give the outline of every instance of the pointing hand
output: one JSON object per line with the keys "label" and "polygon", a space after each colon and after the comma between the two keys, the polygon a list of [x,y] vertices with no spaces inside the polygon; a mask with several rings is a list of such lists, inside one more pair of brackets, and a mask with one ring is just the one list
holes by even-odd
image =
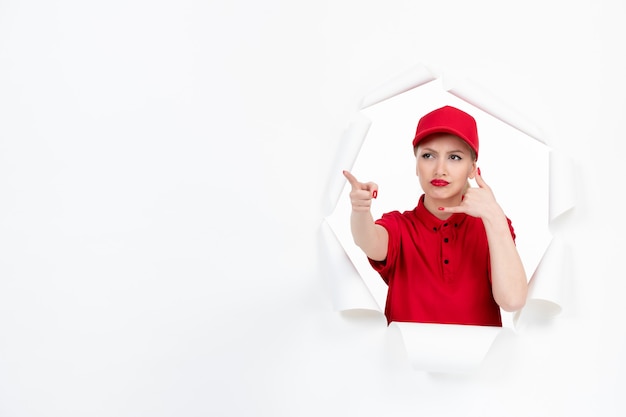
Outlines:
{"label": "pointing hand", "polygon": [[360,182],[348,171],[343,170],[343,174],[351,185],[352,189],[350,193],[350,197],[353,211],[369,211],[371,206],[371,199],[377,197],[378,189],[378,185],[372,182],[364,183]]}

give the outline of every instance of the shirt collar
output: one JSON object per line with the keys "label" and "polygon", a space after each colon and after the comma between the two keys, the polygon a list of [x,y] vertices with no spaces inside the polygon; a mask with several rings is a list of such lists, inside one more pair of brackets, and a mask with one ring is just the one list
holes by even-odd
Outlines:
{"label": "shirt collar", "polygon": [[422,194],[419,200],[418,206],[416,207],[415,212],[418,218],[428,230],[439,231],[443,227],[456,227],[460,226],[467,216],[465,213],[454,213],[447,220],[442,220],[438,218],[426,209],[424,202],[425,194]]}

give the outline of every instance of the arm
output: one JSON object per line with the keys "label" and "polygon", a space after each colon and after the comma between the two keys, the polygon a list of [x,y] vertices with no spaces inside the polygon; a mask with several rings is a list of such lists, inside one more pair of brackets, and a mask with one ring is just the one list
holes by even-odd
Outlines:
{"label": "arm", "polygon": [[525,304],[527,293],[527,278],[519,255],[512,237],[506,217],[500,208],[499,212],[495,211],[482,218],[486,230],[490,254],[492,289],[495,301],[506,311],[516,311],[521,309]]}
{"label": "arm", "polygon": [[349,171],[343,171],[344,175],[348,180],[352,188],[350,195],[352,205],[351,220],[351,229],[354,241],[370,259],[377,261],[382,261],[386,259],[387,254],[388,234],[385,228],[375,223],[370,210],[372,198],[376,197],[378,189],[377,185],[373,183],[360,183]]}
{"label": "arm", "polygon": [[485,227],[490,252],[492,291],[495,300],[504,311],[518,311],[524,306],[527,295],[527,280],[523,265],[512,237],[506,216],[496,201],[492,192],[478,171],[476,178],[479,188],[472,188],[468,189],[461,204],[456,207],[442,208],[443,211],[452,213],[461,212],[481,218]]}

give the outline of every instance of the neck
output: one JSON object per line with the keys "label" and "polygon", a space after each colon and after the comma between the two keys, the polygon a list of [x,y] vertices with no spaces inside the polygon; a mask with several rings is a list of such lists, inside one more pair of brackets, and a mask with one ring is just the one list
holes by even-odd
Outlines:
{"label": "neck", "polygon": [[459,205],[462,200],[461,198],[439,199],[435,199],[425,195],[424,200],[424,205],[427,210],[436,217],[442,220],[447,219],[453,214],[440,211],[438,207],[455,207]]}

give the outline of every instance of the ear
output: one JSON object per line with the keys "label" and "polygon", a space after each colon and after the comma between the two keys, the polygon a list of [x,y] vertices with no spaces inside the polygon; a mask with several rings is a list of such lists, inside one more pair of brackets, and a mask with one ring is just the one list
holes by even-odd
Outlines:
{"label": "ear", "polygon": [[476,175],[477,166],[477,162],[475,159],[472,163],[472,165],[469,173],[467,178],[474,179]]}

